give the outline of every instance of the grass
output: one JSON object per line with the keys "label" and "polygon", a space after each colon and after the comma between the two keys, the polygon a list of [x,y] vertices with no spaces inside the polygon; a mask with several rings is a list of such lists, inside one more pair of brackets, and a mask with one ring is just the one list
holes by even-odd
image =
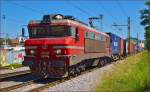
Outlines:
{"label": "grass", "polygon": [[23,64],[16,63],[12,63],[14,64],[11,64],[7,66],[5,66],[5,68],[12,69],[18,68],[23,66],[21,65]]}
{"label": "grass", "polygon": [[150,87],[150,52],[145,51],[140,53],[139,53],[133,56],[128,57],[123,63],[119,64],[117,64],[113,71],[105,73],[102,79],[104,80],[99,83],[94,91],[103,92],[144,92],[144,90],[148,87]]}

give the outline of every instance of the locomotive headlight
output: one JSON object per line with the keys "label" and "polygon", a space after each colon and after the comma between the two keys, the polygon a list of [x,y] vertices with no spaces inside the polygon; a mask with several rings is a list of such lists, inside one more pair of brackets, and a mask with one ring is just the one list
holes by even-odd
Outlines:
{"label": "locomotive headlight", "polygon": [[34,54],[36,52],[34,50],[30,50],[30,54]]}
{"label": "locomotive headlight", "polygon": [[59,54],[61,54],[61,49],[56,49],[54,52],[54,53]]}

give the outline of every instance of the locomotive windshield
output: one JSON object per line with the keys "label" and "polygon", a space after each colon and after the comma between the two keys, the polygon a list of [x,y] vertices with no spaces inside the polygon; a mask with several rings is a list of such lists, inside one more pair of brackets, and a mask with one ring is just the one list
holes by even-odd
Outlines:
{"label": "locomotive windshield", "polygon": [[29,28],[29,37],[32,38],[46,38],[57,37],[61,37],[72,36],[76,33],[74,31],[76,30],[72,30],[72,27],[66,26],[43,26],[37,27],[38,26]]}

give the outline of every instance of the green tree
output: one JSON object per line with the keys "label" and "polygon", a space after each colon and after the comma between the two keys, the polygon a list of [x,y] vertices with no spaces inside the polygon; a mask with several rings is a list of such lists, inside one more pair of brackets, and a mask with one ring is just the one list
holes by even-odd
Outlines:
{"label": "green tree", "polygon": [[142,24],[145,28],[145,34],[146,46],[147,50],[149,50],[150,52],[150,0],[145,3],[148,7],[147,9],[144,9],[140,11],[141,13],[141,26]]}

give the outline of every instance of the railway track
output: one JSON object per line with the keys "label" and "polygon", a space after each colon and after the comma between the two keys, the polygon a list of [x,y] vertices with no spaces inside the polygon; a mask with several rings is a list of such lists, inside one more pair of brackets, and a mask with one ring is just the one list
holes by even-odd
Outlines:
{"label": "railway track", "polygon": [[33,84],[33,83],[43,81],[45,79],[40,79],[42,78],[38,79],[32,80],[25,82],[15,85],[3,88],[0,89],[1,92],[6,92],[20,88],[25,86]]}
{"label": "railway track", "polygon": [[[43,78],[32,80],[25,82],[15,85],[7,87],[0,89],[1,92],[3,92],[14,91],[15,92],[15,90],[20,89],[20,88],[27,89],[24,87],[32,85],[33,83],[35,87],[33,88],[28,88],[27,91],[30,92],[40,92],[40,91],[50,87],[52,87],[59,84],[74,78],[80,76],[89,72],[91,72],[99,68],[97,67],[93,67],[91,68],[90,68],[83,72],[81,72],[81,74],[76,76],[72,76],[69,78],[60,79],[46,78],[45,79]],[[38,85],[40,83],[44,84],[37,87],[35,86]],[[41,83],[44,81],[45,81],[45,83]]]}
{"label": "railway track", "polygon": [[45,89],[51,87],[52,87],[59,84],[72,79],[78,77],[82,75],[93,71],[106,66],[112,64],[119,63],[117,62],[111,62],[113,63],[108,63],[104,66],[100,67],[94,67],[90,68],[85,71],[81,72],[82,73],[76,76],[72,76],[68,79],[69,78],[61,79],[57,80],[53,82],[47,83],[44,85],[40,87],[38,87],[29,91],[30,92],[40,92]]}
{"label": "railway track", "polygon": [[[3,88],[0,89],[0,92],[6,92],[16,90],[20,88],[22,88],[29,85],[36,84],[37,85],[39,83],[43,83],[41,82],[45,81],[44,85],[40,86],[41,87],[36,87],[32,89],[27,90],[30,92],[38,92],[47,88],[50,87],[57,85],[64,82],[73,78],[74,78],[76,77],[72,77],[69,79],[66,78],[62,79],[47,78],[43,79],[45,78],[41,78],[33,80],[32,80],[18,84],[11,86]],[[79,76],[92,71],[98,68],[92,68],[94,69],[89,69],[86,71],[81,73]]]}
{"label": "railway track", "polygon": [[0,82],[7,79],[7,78],[19,76],[23,76],[29,74],[30,74],[30,70],[26,70],[26,71],[12,72],[14,73],[1,74],[0,77]]}
{"label": "railway track", "polygon": [[80,76],[89,72],[91,72],[99,68],[97,67],[93,67],[95,68],[91,68],[83,72],[79,75],[75,76],[71,76],[68,80],[68,78],[60,79],[57,80],[49,83],[47,83],[44,85],[40,87],[30,90],[29,92],[40,92],[45,89],[51,87],[52,87],[59,84],[74,78]]}

